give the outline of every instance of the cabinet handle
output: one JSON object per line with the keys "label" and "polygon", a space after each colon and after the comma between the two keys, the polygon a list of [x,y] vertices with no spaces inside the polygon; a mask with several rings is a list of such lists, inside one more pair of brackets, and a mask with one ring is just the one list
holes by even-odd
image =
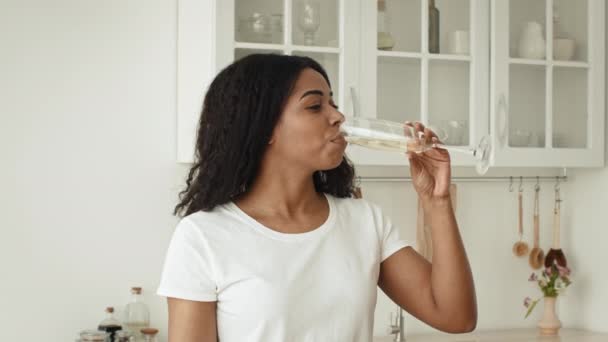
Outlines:
{"label": "cabinet handle", "polygon": [[497,129],[498,139],[501,147],[505,147],[507,143],[508,120],[509,112],[506,97],[504,93],[500,95],[497,105]]}
{"label": "cabinet handle", "polygon": [[353,114],[354,117],[358,117],[359,115],[359,105],[355,87],[351,86],[350,88],[351,102],[352,102]]}

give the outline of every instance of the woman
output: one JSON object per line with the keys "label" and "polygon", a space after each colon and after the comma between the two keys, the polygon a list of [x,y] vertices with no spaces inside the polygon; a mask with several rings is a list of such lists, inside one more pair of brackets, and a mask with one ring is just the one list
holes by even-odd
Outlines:
{"label": "woman", "polygon": [[[433,327],[446,332],[466,332],[474,329],[477,320],[475,292],[470,269],[449,198],[450,160],[447,151],[437,149],[421,154],[409,154],[413,183],[431,217],[434,257],[432,265],[398,237],[397,230],[377,206],[362,199],[352,199],[354,168],[344,154],[347,143],[338,131],[344,118],[334,103],[328,76],[319,63],[304,57],[259,54],[242,58],[221,71],[211,84],[206,95],[198,130],[195,161],[175,213],[182,215],[169,247],[158,294],[169,298],[169,342],[236,341],[371,341],[377,285],[402,308]],[[415,128],[429,140],[437,138],[421,124],[416,122]]]}

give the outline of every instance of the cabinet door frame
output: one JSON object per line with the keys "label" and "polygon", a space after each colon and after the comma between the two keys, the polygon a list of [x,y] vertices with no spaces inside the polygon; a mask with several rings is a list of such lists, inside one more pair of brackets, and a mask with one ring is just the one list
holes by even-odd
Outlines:
{"label": "cabinet door frame", "polygon": [[[469,16],[470,20],[469,29],[471,33],[470,46],[469,77],[469,146],[473,148],[482,136],[489,134],[489,81],[490,61],[488,52],[490,48],[489,35],[489,21],[490,9],[488,0],[469,0],[470,11]],[[361,26],[368,29],[362,30],[361,49],[360,55],[362,64],[359,89],[361,94],[361,116],[377,118],[377,47],[377,7],[376,0],[361,0]],[[437,56],[428,52],[428,31],[424,28],[428,26],[428,0],[418,0],[421,5],[421,51],[412,53],[388,53],[393,56],[416,58],[420,61],[421,66],[420,103],[420,118],[423,123],[428,123],[428,69],[429,61],[451,61],[450,56],[442,55]],[[351,150],[355,162],[360,165],[395,166],[409,166],[407,159],[403,154],[379,151],[371,151],[354,146]],[[474,157],[461,154],[452,153],[451,157],[453,166],[475,166]],[[454,60],[460,60],[456,55]]]}
{"label": "cabinet door frame", "polygon": [[[588,91],[587,108],[589,115],[587,126],[588,137],[587,142],[588,147],[583,149],[542,147],[538,148],[521,148],[508,146],[509,124],[509,29],[509,1],[501,0],[492,0],[491,9],[492,36],[491,43],[491,58],[492,62],[490,107],[491,117],[491,134],[493,138],[494,152],[492,165],[504,167],[604,167],[604,119],[605,77],[604,68],[605,26],[604,22],[605,12],[604,0],[588,0],[588,60],[587,87]],[[549,147],[553,128],[551,97],[545,95],[545,134]],[[546,82],[552,79],[552,72],[555,65],[551,57],[545,62],[541,60],[540,64],[545,66],[546,90],[554,85]],[[546,0],[546,17],[550,18],[553,0]],[[552,33],[552,22],[547,20],[547,32]],[[552,42],[547,42],[547,46],[552,46]]]}

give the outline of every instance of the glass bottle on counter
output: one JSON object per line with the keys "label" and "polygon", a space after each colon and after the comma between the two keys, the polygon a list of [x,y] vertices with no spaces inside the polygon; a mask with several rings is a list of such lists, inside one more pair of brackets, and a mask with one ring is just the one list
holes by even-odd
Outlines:
{"label": "glass bottle on counter", "polygon": [[132,300],[125,306],[124,315],[124,320],[125,328],[133,333],[136,338],[135,340],[138,341],[142,340],[142,335],[140,331],[143,328],[147,328],[149,325],[150,316],[148,307],[142,300],[141,294],[142,292],[142,287],[131,287]]}
{"label": "glass bottle on counter", "polygon": [[125,330],[120,330],[115,333],[115,336],[113,341],[111,342],[133,342],[135,341],[135,337],[133,333],[133,332]]}
{"label": "glass bottle on counter", "polygon": [[145,342],[157,342],[156,334],[158,333],[158,330],[153,328],[143,328],[145,329],[141,329],[141,333],[143,334]]}
{"label": "glass bottle on counter", "polygon": [[107,307],[105,310],[106,314],[106,318],[98,324],[98,330],[106,332],[110,334],[111,341],[114,341],[115,332],[122,329],[122,325],[114,316],[114,307]]}
{"label": "glass bottle on counter", "polygon": [[78,341],[81,342],[111,342],[110,338],[110,334],[104,331],[94,330],[84,330],[80,332]]}

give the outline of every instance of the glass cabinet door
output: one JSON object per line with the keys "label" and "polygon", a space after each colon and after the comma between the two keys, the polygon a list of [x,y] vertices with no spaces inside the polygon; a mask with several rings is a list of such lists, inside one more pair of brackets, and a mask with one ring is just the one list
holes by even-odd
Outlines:
{"label": "glass cabinet door", "polygon": [[[599,39],[589,39],[598,33],[597,28],[603,18],[604,8],[603,1],[591,0],[503,0],[495,1],[492,19],[494,23],[493,50],[496,62],[494,67],[495,81],[492,92],[494,129],[497,147],[495,160],[497,165],[516,166],[523,164],[529,166],[583,166],[598,163],[598,145],[603,145],[603,105],[591,91],[596,87],[604,89],[603,80],[598,80],[597,72],[603,73],[603,31]],[[601,130],[595,128],[599,125]]]}
{"label": "glass cabinet door", "polygon": [[[362,62],[362,99],[363,115],[399,122],[410,121],[420,121],[444,133],[446,144],[457,146],[473,146],[481,136],[486,135],[489,117],[487,111],[489,92],[487,87],[489,66],[487,17],[489,13],[489,4],[483,0],[364,0],[362,8],[363,31]],[[402,155],[391,155],[387,152],[383,157],[367,156],[375,164],[407,164]],[[452,159],[455,165],[469,166],[475,164],[471,157],[453,155]]]}
{"label": "glass cabinet door", "polygon": [[223,7],[219,10],[225,15],[218,15],[221,19],[218,23],[225,32],[233,32],[234,39],[222,43],[221,50],[218,56],[218,70],[232,61],[254,53],[274,53],[312,57],[325,68],[330,79],[335,102],[348,114],[352,114],[354,107],[350,97],[342,96],[357,82],[357,61],[356,50],[353,44],[357,39],[355,31],[357,20],[356,6],[346,7],[347,0],[235,0],[218,2]]}

